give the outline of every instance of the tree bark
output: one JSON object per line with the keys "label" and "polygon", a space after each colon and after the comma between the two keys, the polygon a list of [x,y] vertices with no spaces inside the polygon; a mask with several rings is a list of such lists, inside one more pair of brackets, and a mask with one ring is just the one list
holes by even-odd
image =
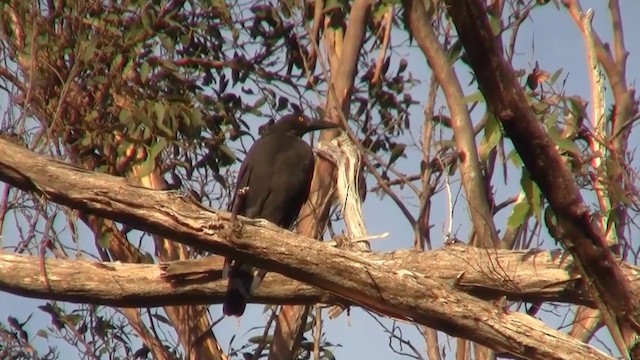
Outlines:
{"label": "tree bark", "polygon": [[[443,331],[453,336],[463,337],[494,349],[499,353],[520,358],[541,359],[564,359],[568,358],[607,359],[607,356],[586,344],[579,342],[527,315],[509,311],[497,304],[488,303],[461,291],[454,285],[427,276],[421,273],[372,261],[360,253],[333,248],[314,240],[295,235],[287,231],[274,231],[274,226],[263,221],[241,218],[241,227],[229,222],[230,214],[212,211],[174,192],[142,188],[125,179],[83,170],[39,155],[4,140],[0,140],[0,180],[26,191],[31,191],[59,204],[124,223],[141,230],[171,239],[193,247],[232,257],[267,270],[277,272],[296,280],[310,284],[384,315],[407,320]],[[494,271],[500,271],[499,267],[492,267]]]}
{"label": "tree bark", "polygon": [[552,234],[573,255],[579,270],[586,278],[611,333],[615,335],[619,329],[627,337],[637,334],[640,322],[640,302],[632,294],[629,283],[622,274],[617,261],[609,249],[606,240],[583,199],[573,177],[553,142],[529,106],[524,93],[510,64],[503,58],[498,42],[491,29],[483,3],[478,0],[448,1],[447,8],[477,79],[480,88],[490,109],[503,125],[505,135],[510,138],[530,174],[548,201],[556,219],[555,224],[547,224]]}
{"label": "tree bark", "polygon": [[[223,259],[217,256],[162,264],[103,263],[81,260],[46,259],[46,274],[49,285],[45,284],[38,257],[10,254],[0,254],[0,290],[27,297],[122,307],[151,307],[171,305],[218,304],[223,302],[226,291],[226,279],[221,278]],[[506,297],[508,301],[527,302],[553,301],[595,307],[595,303],[584,289],[581,279],[572,274],[571,260],[560,252],[541,251],[533,252],[500,250],[488,252],[460,244],[426,252],[409,250],[382,254],[370,253],[358,254],[361,258],[399,272],[429,273],[430,277],[444,283],[455,284],[455,288],[477,297],[487,299]],[[310,305],[320,303],[333,305],[345,301],[331,293],[288,278],[276,273],[269,273],[250,301],[251,303]],[[622,271],[632,284],[634,293],[640,293],[640,268],[624,262]],[[278,232],[265,234],[265,241],[278,243]]]}

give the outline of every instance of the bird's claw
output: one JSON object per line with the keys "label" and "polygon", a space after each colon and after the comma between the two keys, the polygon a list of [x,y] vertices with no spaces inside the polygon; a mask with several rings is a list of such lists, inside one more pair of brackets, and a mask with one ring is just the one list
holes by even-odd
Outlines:
{"label": "bird's claw", "polygon": [[253,219],[247,219],[247,223],[251,225],[275,231],[282,230],[282,228],[281,228],[267,220],[262,218],[257,218]]}

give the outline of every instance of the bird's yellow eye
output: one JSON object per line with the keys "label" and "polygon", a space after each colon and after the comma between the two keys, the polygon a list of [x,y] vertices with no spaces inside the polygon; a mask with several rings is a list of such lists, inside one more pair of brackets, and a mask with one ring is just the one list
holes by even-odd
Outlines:
{"label": "bird's yellow eye", "polygon": [[299,122],[305,122],[305,118],[303,116],[299,116],[298,119]]}

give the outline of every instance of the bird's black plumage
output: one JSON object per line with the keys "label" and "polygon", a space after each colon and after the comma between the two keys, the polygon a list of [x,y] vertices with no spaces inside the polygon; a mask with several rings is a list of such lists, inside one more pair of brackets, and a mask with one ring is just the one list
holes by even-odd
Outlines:
{"label": "bird's black plumage", "polygon": [[[301,208],[308,197],[314,168],[314,156],[311,147],[300,138],[308,132],[321,129],[337,127],[334,123],[323,121],[313,121],[305,116],[292,114],[287,115],[268,127],[250,149],[241,166],[238,176],[235,195],[231,205],[236,209],[238,214],[251,218],[263,218],[283,228],[290,228],[296,219]],[[243,314],[247,300],[261,278],[254,280],[253,269],[236,261],[230,268],[227,295],[223,308],[224,315],[239,316]],[[245,194],[239,195],[238,190],[243,190]]]}

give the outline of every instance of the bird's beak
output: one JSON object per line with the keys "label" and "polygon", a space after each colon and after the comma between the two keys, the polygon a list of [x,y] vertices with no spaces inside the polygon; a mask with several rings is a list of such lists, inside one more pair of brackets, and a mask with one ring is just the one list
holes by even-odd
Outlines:
{"label": "bird's beak", "polygon": [[309,131],[313,131],[326,129],[337,128],[341,127],[340,124],[335,123],[333,122],[322,120],[315,120],[308,124]]}

